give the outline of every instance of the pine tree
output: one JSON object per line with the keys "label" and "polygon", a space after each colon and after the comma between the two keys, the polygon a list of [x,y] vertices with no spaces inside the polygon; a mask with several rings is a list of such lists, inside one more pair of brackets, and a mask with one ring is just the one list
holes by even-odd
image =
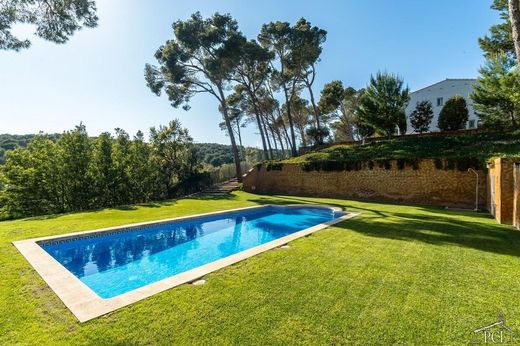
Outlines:
{"label": "pine tree", "polygon": [[472,96],[475,109],[482,122],[483,126],[491,128],[519,128],[519,124],[518,117],[520,113],[520,78],[518,71],[511,68],[509,59],[504,55],[490,60],[481,68],[478,83],[475,87]]}
{"label": "pine tree", "polygon": [[409,88],[404,86],[404,81],[396,75],[381,72],[372,77],[360,101],[360,105],[358,109],[358,118],[362,126],[366,128],[370,127],[389,137],[395,134],[398,129],[402,133],[406,131],[406,120],[405,109],[409,100]]}
{"label": "pine tree", "polygon": [[512,36],[512,27],[509,19],[508,0],[494,0],[491,8],[499,12],[499,16],[502,21],[501,23],[491,26],[489,34],[479,39],[480,48],[484,51],[486,58],[491,59],[499,55],[505,54],[509,60],[513,61],[516,59],[515,48]]}
{"label": "pine tree", "polygon": [[36,28],[35,35],[55,43],[65,43],[72,34],[84,27],[95,27],[97,24],[96,6],[94,1],[90,0],[10,0],[0,2],[0,49],[17,51],[30,46],[31,42],[27,39],[23,40],[19,39],[12,31],[13,26],[20,23],[34,25]]}

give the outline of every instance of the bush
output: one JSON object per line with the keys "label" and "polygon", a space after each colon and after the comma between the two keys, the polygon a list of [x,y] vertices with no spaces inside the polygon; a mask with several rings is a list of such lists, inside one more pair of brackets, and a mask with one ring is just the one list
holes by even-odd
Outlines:
{"label": "bush", "polygon": [[443,170],[452,170],[467,171],[469,168],[477,170],[481,170],[485,169],[485,161],[479,158],[475,157],[461,157],[457,158],[435,159],[434,162],[436,169]]}
{"label": "bush", "polygon": [[278,171],[282,170],[283,166],[283,164],[279,162],[267,162],[266,166],[266,170],[269,171],[274,170],[278,170]]}
{"label": "bush", "polygon": [[410,118],[410,122],[415,132],[421,133],[429,131],[429,128],[434,115],[431,102],[429,101],[420,101],[422,102],[417,102],[415,110],[411,113]]}
{"label": "bush", "polygon": [[454,96],[447,101],[440,113],[438,121],[438,128],[442,131],[448,131],[455,130],[464,129],[469,116],[467,105],[465,99],[461,96]]}
{"label": "bush", "polygon": [[330,133],[329,129],[325,127],[321,127],[317,128],[316,127],[312,127],[312,128],[307,129],[306,133],[308,137],[312,138],[313,140],[315,145],[318,145],[323,144],[324,140]]}

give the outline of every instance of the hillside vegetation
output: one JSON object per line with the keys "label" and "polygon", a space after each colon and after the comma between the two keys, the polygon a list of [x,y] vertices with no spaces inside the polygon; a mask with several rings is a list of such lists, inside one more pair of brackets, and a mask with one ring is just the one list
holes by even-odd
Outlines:
{"label": "hillside vegetation", "polygon": [[[193,143],[194,147],[199,160],[203,163],[217,167],[226,164],[233,163],[233,157],[231,153],[231,146],[222,144],[212,143]],[[0,134],[0,164],[4,163],[7,151],[19,148],[24,148],[32,141],[36,134],[13,135],[14,134]],[[262,158],[262,154],[260,150],[255,148],[244,148],[249,151],[250,156]],[[60,136],[60,134],[57,133],[53,134],[46,134],[51,140],[56,141]]]}
{"label": "hillside vegetation", "polygon": [[[5,154],[8,150],[12,150],[19,147],[26,147],[29,142],[37,135],[33,134],[17,135],[9,134],[0,134],[0,164],[4,163],[5,159]],[[50,134],[48,135],[52,140],[56,140],[59,136],[59,134]]]}
{"label": "hillside vegetation", "polygon": [[482,163],[493,157],[508,156],[520,156],[520,131],[505,133],[484,133],[468,135],[455,135],[431,137],[419,137],[399,138],[364,144],[335,145],[297,157],[282,161],[284,163],[302,163],[320,161],[359,161],[405,159],[477,159]]}

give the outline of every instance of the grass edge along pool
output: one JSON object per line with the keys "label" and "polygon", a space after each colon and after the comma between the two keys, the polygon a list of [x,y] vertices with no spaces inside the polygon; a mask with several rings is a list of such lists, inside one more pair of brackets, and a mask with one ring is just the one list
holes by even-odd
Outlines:
{"label": "grass edge along pool", "polygon": [[[321,205],[297,205],[281,206],[265,205],[204,214],[108,228],[99,230],[73,233],[64,235],[18,241],[13,243],[64,303],[81,322],[94,318],[183,283],[190,282],[211,272],[286,243],[357,215],[352,213],[345,213],[339,208]],[[68,270],[55,258],[42,248],[41,244],[47,244],[69,243],[82,238],[106,237],[114,234],[130,232],[149,227],[187,222],[202,222],[206,219],[221,219],[232,214],[237,215],[243,213],[260,212],[269,210],[290,213],[291,209],[324,209],[336,214],[331,219],[291,233],[229,255],[145,285],[136,288],[114,296],[108,299],[101,298],[78,277]]]}

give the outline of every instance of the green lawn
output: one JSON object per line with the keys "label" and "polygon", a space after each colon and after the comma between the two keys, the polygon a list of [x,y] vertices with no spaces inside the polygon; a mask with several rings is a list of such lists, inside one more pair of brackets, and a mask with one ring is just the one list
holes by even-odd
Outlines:
{"label": "green lawn", "polygon": [[[520,334],[520,233],[509,227],[498,225],[486,214],[442,210],[434,207],[404,206],[325,199],[261,196],[238,192],[228,198],[188,199],[137,207],[0,222],[0,345],[19,344],[118,344],[122,345],[135,344],[353,344],[365,345],[414,344],[467,344],[472,330],[495,321],[499,312],[504,312],[508,325]],[[362,212],[361,216],[293,242],[290,248],[273,250],[206,276],[207,284],[200,286],[184,285],[161,293],[103,317],[80,325],[11,244],[15,240],[197,213],[264,203],[326,203]]]}

